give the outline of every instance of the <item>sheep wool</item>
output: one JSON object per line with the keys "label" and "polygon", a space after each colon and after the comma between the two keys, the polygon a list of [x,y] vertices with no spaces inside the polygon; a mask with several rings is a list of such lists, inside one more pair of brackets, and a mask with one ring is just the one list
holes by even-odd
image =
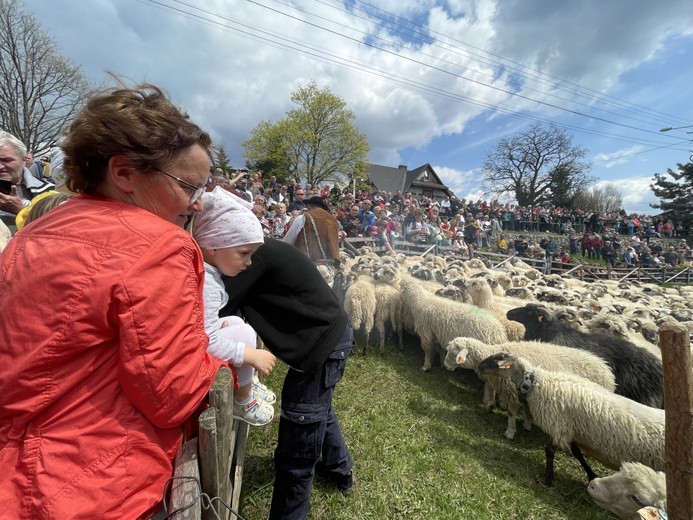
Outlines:
{"label": "sheep wool", "polygon": [[404,313],[411,321],[411,325],[421,341],[421,345],[424,352],[424,364],[422,368],[425,372],[430,370],[436,345],[440,346],[442,358],[446,355],[441,351],[456,337],[472,337],[489,344],[501,343],[507,341],[507,335],[503,326],[496,318],[478,307],[438,297],[423,288],[418,281],[410,276],[401,276],[400,286],[402,290]]}
{"label": "sheep wool", "polygon": [[555,319],[553,313],[543,306],[532,304],[510,310],[507,314],[508,319],[517,321],[523,324],[526,330],[525,339],[547,342],[584,350],[599,356],[609,364],[616,378],[617,389],[616,393],[643,404],[659,408],[663,408],[663,373],[661,361],[650,352],[630,342],[614,336],[595,332],[583,333]]}
{"label": "sheep wool", "polygon": [[[596,384],[574,375],[562,372],[553,372],[534,366],[528,361],[508,353],[497,353],[483,361],[479,366],[480,373],[494,375],[511,380],[525,400],[534,421],[551,439],[553,445],[563,450],[571,450],[586,471],[589,481],[597,477],[582,456],[581,449],[609,467],[616,469],[624,462],[639,462],[657,470],[664,470],[665,464],[664,439],[665,415],[663,410],[649,407],[613,393]],[[549,486],[553,480],[553,452],[551,446],[546,449],[547,459],[545,482]]]}
{"label": "sheep wool", "polygon": [[[557,345],[535,341],[512,341],[496,345],[487,345],[471,338],[457,338],[448,344],[444,366],[452,371],[458,366],[475,370],[478,374],[479,364],[485,359],[497,352],[508,352],[524,358],[533,364],[549,370],[567,372],[580,376],[601,386],[611,392],[615,390],[615,377],[604,360],[592,354]],[[491,376],[481,377],[490,388],[485,388],[484,396],[485,400],[484,404],[489,407],[495,403],[494,394],[498,394],[508,411],[508,423],[505,435],[507,439],[513,439],[516,432],[516,415],[522,407],[516,388],[508,379]],[[531,420],[525,412],[523,426],[528,431],[531,427]]]}

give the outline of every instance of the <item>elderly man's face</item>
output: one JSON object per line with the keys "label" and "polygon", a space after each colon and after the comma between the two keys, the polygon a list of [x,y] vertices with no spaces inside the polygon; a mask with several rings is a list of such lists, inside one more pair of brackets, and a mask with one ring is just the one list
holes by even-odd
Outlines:
{"label": "elderly man's face", "polygon": [[7,144],[7,145],[0,146],[0,179],[8,180],[14,184],[18,184],[21,183],[23,176],[24,158],[19,156],[16,149],[11,145]]}
{"label": "elderly man's face", "polygon": [[33,153],[29,152],[27,152],[24,159],[24,163],[27,168],[31,166],[33,164],[34,160],[34,158]]}

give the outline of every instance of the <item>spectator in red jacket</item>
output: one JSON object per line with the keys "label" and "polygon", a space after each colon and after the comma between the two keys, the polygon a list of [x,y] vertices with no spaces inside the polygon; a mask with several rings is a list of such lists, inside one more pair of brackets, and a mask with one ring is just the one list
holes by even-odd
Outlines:
{"label": "spectator in red jacket", "polygon": [[201,208],[199,199],[208,184],[211,138],[182,113],[153,85],[144,85],[135,89],[119,88],[96,94],[72,123],[64,144],[67,185],[78,195],[28,225],[12,239],[0,258],[0,462],[0,498],[5,518],[96,518],[101,519],[148,518],[160,508],[165,482],[173,475],[172,463],[182,441],[182,425],[205,398],[222,361],[208,354],[202,300],[203,260],[199,248],[183,227],[193,212]]}

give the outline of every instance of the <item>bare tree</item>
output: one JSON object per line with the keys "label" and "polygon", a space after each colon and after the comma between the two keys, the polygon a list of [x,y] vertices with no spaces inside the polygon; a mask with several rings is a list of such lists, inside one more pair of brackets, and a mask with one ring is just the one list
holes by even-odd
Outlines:
{"label": "bare tree", "polygon": [[545,128],[539,123],[535,123],[527,131],[518,133],[508,139],[502,139],[495,149],[487,154],[482,169],[484,178],[482,185],[486,193],[499,197],[513,194],[519,205],[564,204],[571,199],[575,192],[593,180],[588,175],[591,164],[582,161],[586,153],[586,149],[573,145],[571,137],[551,124],[550,128]]}
{"label": "bare tree", "polygon": [[31,150],[40,153],[55,143],[62,132],[87,98],[92,88],[81,68],[59,54],[54,40],[46,34],[33,15],[25,11],[23,4],[15,0],[0,0],[0,127],[16,136]]}
{"label": "bare tree", "polygon": [[623,200],[621,192],[617,187],[611,184],[607,184],[602,188],[596,186],[586,190],[578,190],[573,200],[573,207],[582,209],[585,211],[590,211],[603,213],[610,212],[617,212],[621,210],[623,206]]}

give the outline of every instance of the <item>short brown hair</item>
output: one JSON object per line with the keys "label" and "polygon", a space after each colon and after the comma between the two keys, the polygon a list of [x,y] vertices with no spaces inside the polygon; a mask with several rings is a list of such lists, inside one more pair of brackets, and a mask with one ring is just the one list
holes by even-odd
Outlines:
{"label": "short brown hair", "polygon": [[153,172],[158,169],[165,169],[190,146],[199,145],[209,152],[211,137],[198,126],[190,121],[187,115],[170,102],[161,89],[151,84],[143,84],[133,88],[125,88],[122,84],[118,87],[105,90],[93,96],[72,123],[64,142],[66,182],[69,189],[75,192],[93,194],[104,179],[107,166],[111,157],[122,155],[140,172]]}

